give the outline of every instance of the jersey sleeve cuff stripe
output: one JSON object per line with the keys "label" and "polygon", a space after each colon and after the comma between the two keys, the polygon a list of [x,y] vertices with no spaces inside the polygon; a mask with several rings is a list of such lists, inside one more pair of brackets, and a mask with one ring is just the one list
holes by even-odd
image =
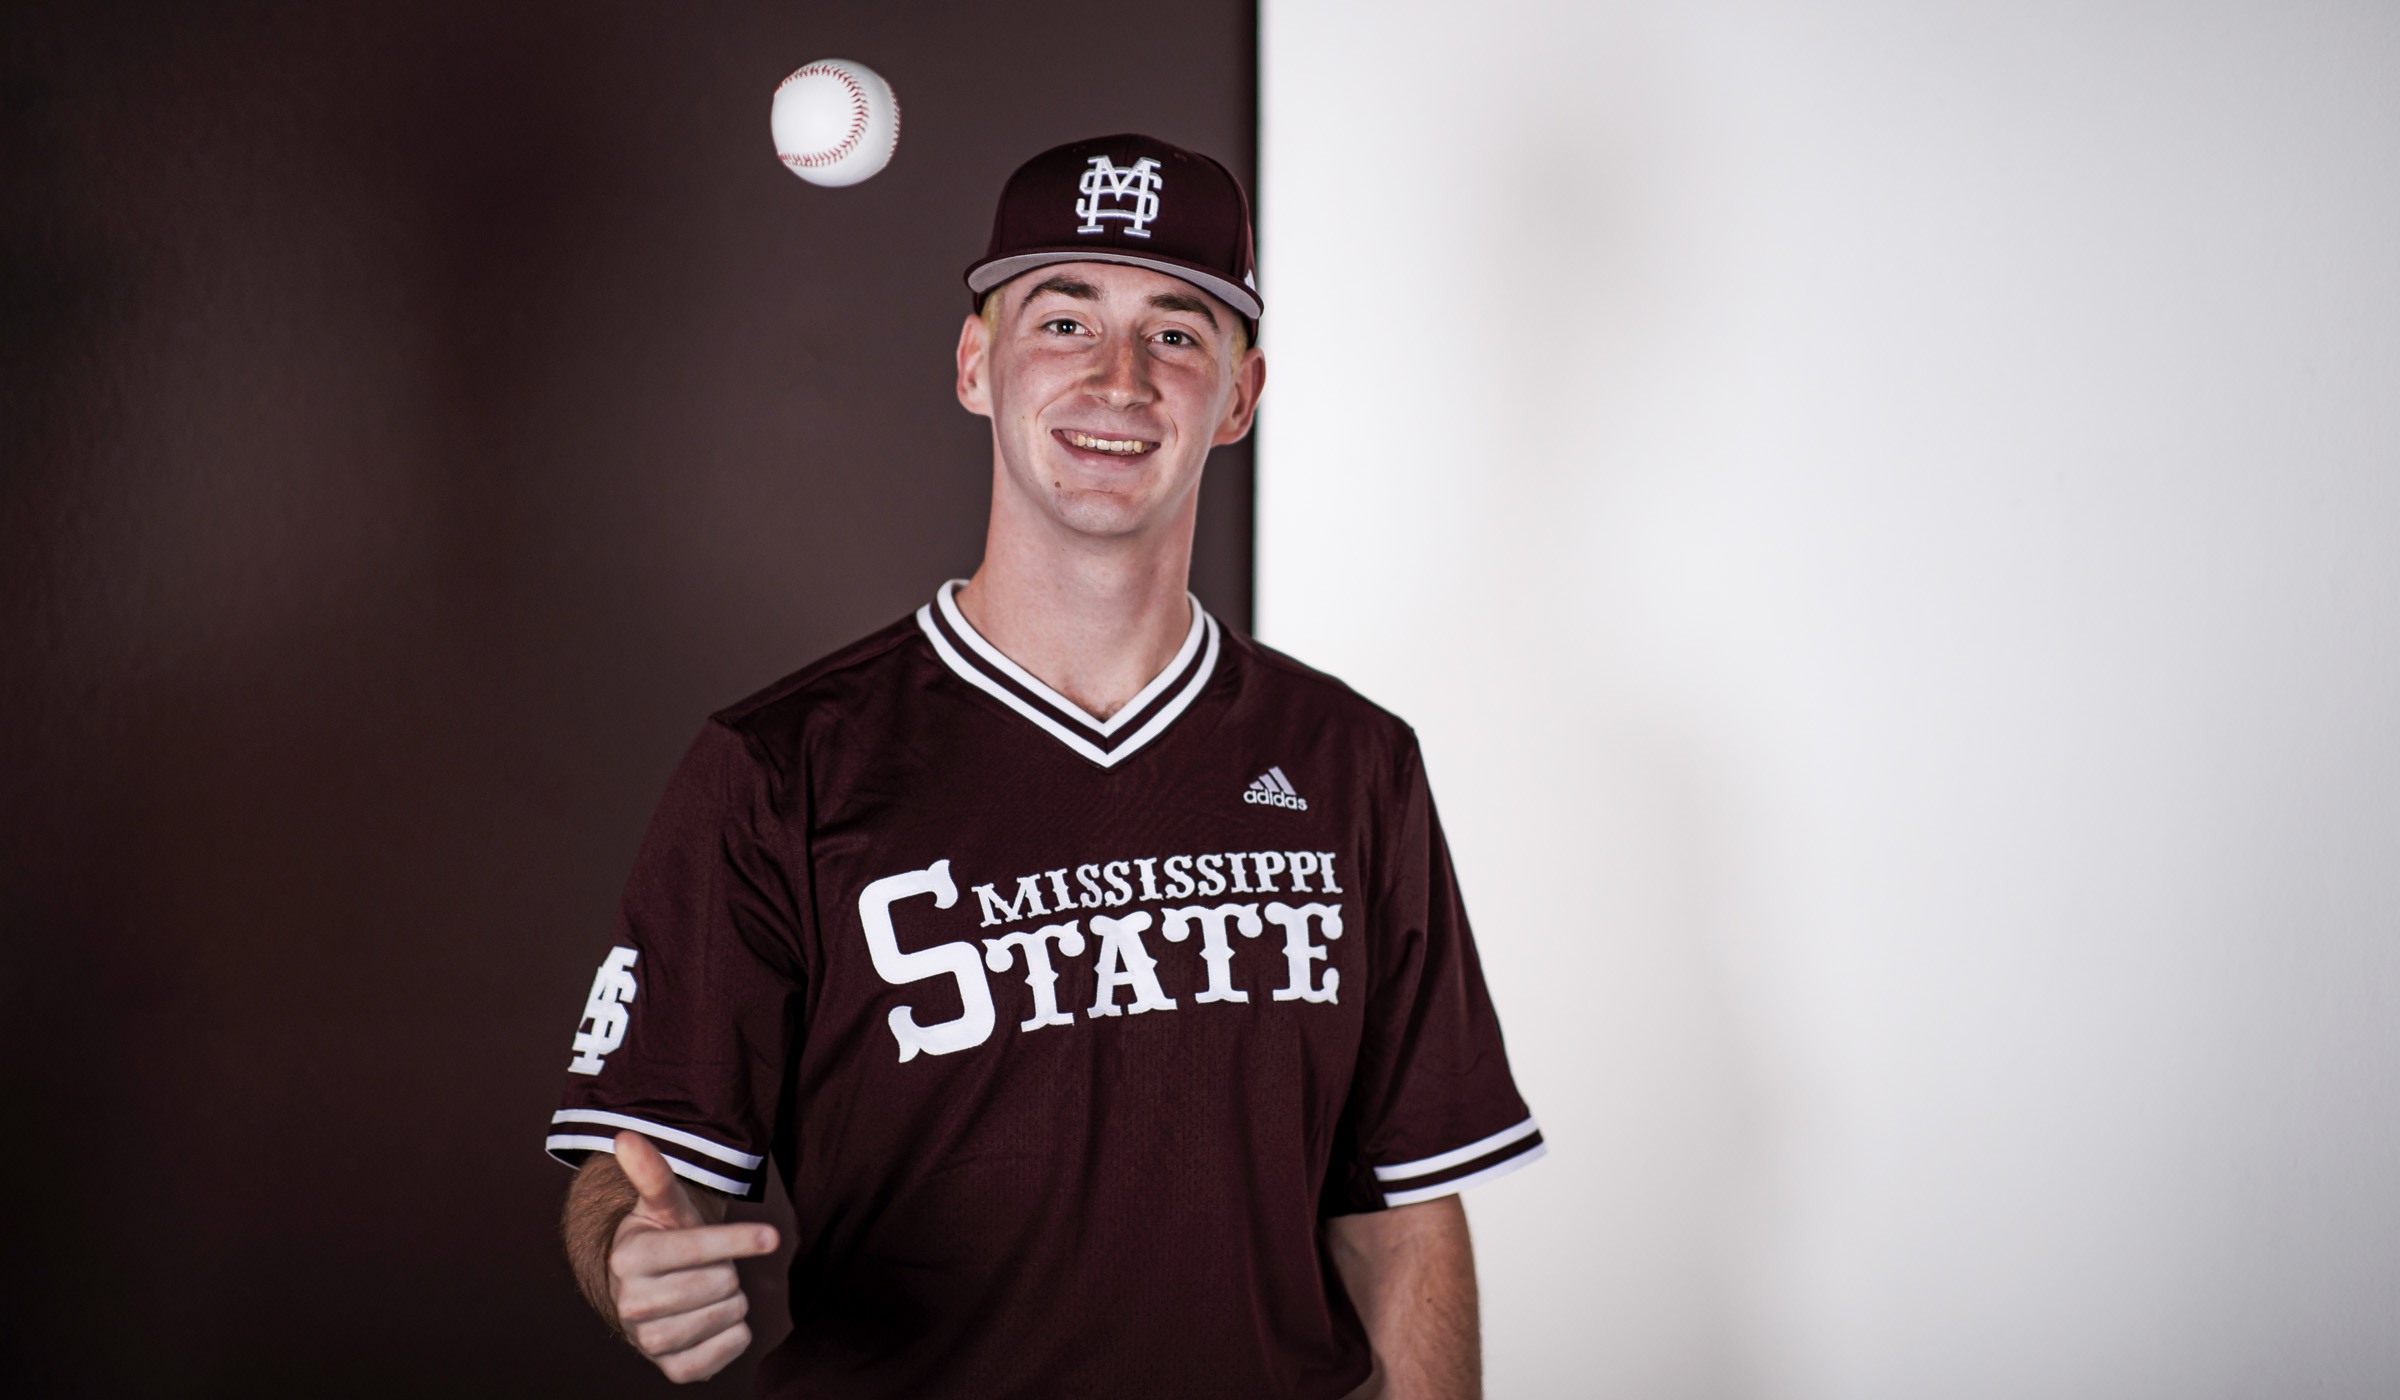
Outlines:
{"label": "jersey sleeve cuff stripe", "polygon": [[665,1160],[677,1175],[733,1197],[747,1199],[760,1194],[754,1184],[717,1174],[673,1156],[666,1156]]}
{"label": "jersey sleeve cuff stripe", "polygon": [[570,1153],[608,1152],[613,1154],[615,1143],[613,1138],[597,1136],[568,1134],[552,1134],[545,1139],[545,1149],[554,1157],[571,1166],[580,1164],[564,1155]]}
{"label": "jersey sleeve cuff stripe", "polygon": [[1536,1140],[1528,1150],[1522,1150],[1495,1164],[1446,1182],[1384,1193],[1384,1202],[1387,1208],[1407,1205],[1458,1193],[1506,1175],[1543,1157],[1547,1151],[1546,1144]]}
{"label": "jersey sleeve cuff stripe", "polygon": [[638,1132],[664,1143],[671,1143],[753,1173],[763,1162],[763,1156],[747,1154],[719,1144],[693,1133],[624,1114],[588,1109],[569,1109],[556,1112],[551,1120],[553,1124],[595,1124]]}
{"label": "jersey sleeve cuff stripe", "polygon": [[1456,1149],[1415,1161],[1374,1168],[1374,1174],[1379,1181],[1398,1181],[1428,1175],[1461,1165],[1492,1154],[1502,1148],[1538,1134],[1538,1123],[1530,1117],[1520,1123],[1493,1135]]}
{"label": "jersey sleeve cuff stripe", "polygon": [[1452,1164],[1440,1170],[1415,1175],[1389,1193],[1393,1198],[1423,1199],[1457,1189],[1456,1183],[1482,1180],[1499,1173],[1489,1171],[1521,1159],[1529,1161],[1540,1154],[1546,1144],[1537,1132],[1529,1136],[1519,1138],[1481,1156]]}
{"label": "jersey sleeve cuff stripe", "polygon": [[[756,1183],[735,1179],[692,1164],[671,1153],[661,1153],[662,1157],[677,1175],[733,1197],[752,1198],[760,1195]],[[580,1164],[568,1157],[567,1153],[615,1152],[615,1138],[567,1134],[554,1134],[545,1139],[545,1147],[551,1156],[571,1166]]]}

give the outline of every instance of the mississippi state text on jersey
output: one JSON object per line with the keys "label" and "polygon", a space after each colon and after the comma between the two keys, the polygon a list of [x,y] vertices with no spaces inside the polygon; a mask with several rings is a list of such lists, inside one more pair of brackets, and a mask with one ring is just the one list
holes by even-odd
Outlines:
{"label": "mississippi state text on jersey", "polygon": [[570,1052],[569,1087],[547,1146],[572,1164],[628,1128],[651,1136],[679,1174],[714,1191],[755,1200],[772,1160],[798,1212],[791,1336],[763,1362],[765,1393],[818,1396],[1341,1396],[1370,1374],[1370,1349],[1317,1243],[1323,1218],[1428,1200],[1517,1169],[1544,1149],[1513,1082],[1411,731],[1333,680],[1222,629],[1197,604],[1181,653],[1109,721],[1083,714],[977,636],[953,602],[954,582],[923,610],[714,717],[681,763],[654,818]]}

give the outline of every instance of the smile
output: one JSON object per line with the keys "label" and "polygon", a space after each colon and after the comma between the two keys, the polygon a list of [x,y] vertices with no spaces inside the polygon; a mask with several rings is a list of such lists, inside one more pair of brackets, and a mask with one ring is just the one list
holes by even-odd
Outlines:
{"label": "smile", "polygon": [[1137,439],[1106,439],[1071,430],[1055,430],[1056,437],[1069,445],[1083,450],[1119,456],[1140,456],[1152,450],[1159,444]]}

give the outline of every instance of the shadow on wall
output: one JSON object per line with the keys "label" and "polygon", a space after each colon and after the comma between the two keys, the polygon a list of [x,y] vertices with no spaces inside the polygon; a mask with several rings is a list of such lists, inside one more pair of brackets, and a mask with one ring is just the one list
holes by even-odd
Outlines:
{"label": "shadow on wall", "polygon": [[[1485,350],[1463,384],[1472,418],[1506,420],[1532,441],[1478,435],[1443,603],[1447,634],[1486,661],[1461,692],[1443,691],[1425,717],[1484,939],[1493,945],[1513,1049],[1558,1158],[1549,1171],[1473,1199],[1474,1217],[1492,1243],[1485,1255],[1494,1394],[1614,1393],[1720,1399],[1760,1394],[1751,1304],[1776,1136],[1760,1047],[1746,1032],[1730,967],[1747,861],[1722,751],[1627,656],[1603,522],[1624,489],[1645,364],[1669,352],[1681,308],[1650,278],[1644,156],[1623,130],[1551,110],[1530,114],[1489,179],[1515,194],[1507,219],[1474,225],[1476,286],[1462,330]],[[1565,280],[1545,293],[1541,332],[1526,334],[1509,280],[1530,271],[1510,248],[1524,229],[1541,229],[1542,265]]]}
{"label": "shadow on wall", "polygon": [[[15,5],[0,28],[0,941],[0,1081],[21,1135],[5,1307],[12,1394],[648,1394],[656,1379],[574,1300],[551,1233],[565,1174],[538,1151],[576,1016],[635,846],[669,768],[709,711],[908,610],[978,560],[987,495],[988,429],[954,404],[950,356],[999,182],[1032,152],[1094,131],[1141,127],[1251,168],[1253,27],[1247,3],[1133,12],[1079,0],[1008,7],[504,6],[410,0],[365,11],[309,6]],[[806,188],[772,159],[767,105],[781,75],[827,53],[873,61],[908,105],[907,137],[888,171],[850,191]],[[1213,461],[1195,586],[1220,617],[1248,625],[1248,448]],[[1175,50],[1172,72],[1105,70],[993,103],[990,74],[1053,53],[1045,34],[1106,29],[1119,52]]]}
{"label": "shadow on wall", "polygon": [[[1672,357],[1690,309],[1657,276],[1656,171],[1638,129],[1579,108],[1531,111],[1558,87],[1508,83],[1497,110],[1462,124],[1382,100],[1378,77],[1425,57],[1390,29],[1326,67],[1313,62],[1353,36],[1337,6],[1271,11],[1270,73],[1279,43],[1310,75],[1307,93],[1275,90],[1272,169],[1292,170],[1292,151],[1361,151],[1354,182],[1399,191],[1379,243],[1358,247],[1337,191],[1303,180],[1269,187],[1267,245],[1308,298],[1281,325],[1280,415],[1269,423],[1262,494],[1262,625],[1269,641],[1343,677],[1418,727],[1520,1080],[1553,1151],[1543,1164],[1472,1193],[1492,1394],[1726,1397],[1756,1394],[1753,1290],[1779,1125],[1729,961],[1750,871],[1727,759],[1706,726],[1638,667],[1622,633],[1630,609],[1605,522],[1635,488],[1651,363]],[[1350,329],[1396,278],[1442,268],[1438,317],[1408,337],[1362,344]],[[1530,37],[1498,65],[1540,67]]]}

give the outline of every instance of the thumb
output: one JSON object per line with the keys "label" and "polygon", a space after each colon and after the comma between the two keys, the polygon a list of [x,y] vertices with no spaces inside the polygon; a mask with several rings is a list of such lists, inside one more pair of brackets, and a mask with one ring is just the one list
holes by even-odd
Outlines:
{"label": "thumb", "polygon": [[702,1223],[686,1192],[663,1156],[646,1137],[636,1132],[625,1131],[615,1138],[615,1156],[620,1169],[638,1193],[640,1211],[681,1227]]}

